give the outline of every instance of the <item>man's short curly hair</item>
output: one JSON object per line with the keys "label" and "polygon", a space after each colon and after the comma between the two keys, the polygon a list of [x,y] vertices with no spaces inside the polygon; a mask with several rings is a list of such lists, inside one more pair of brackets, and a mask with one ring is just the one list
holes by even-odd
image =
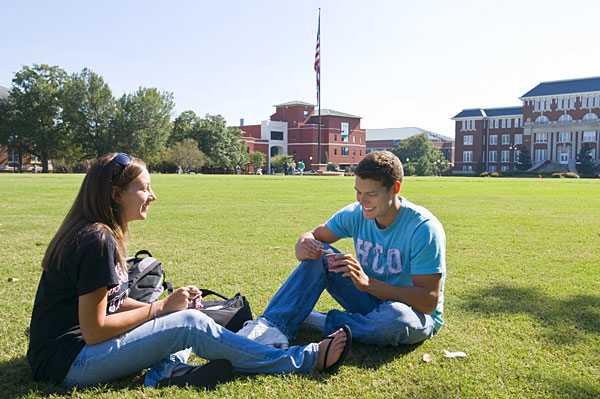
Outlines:
{"label": "man's short curly hair", "polygon": [[358,164],[354,174],[362,179],[371,179],[381,182],[384,187],[388,189],[392,187],[396,181],[402,182],[403,176],[403,168],[400,160],[392,153],[388,151],[375,151],[365,156]]}

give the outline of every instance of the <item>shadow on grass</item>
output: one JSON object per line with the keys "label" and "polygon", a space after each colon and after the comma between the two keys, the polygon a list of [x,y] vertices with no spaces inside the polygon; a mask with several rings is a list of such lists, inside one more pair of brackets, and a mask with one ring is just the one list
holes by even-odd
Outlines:
{"label": "shadow on grass", "polygon": [[498,285],[498,286],[482,289],[470,295],[462,306],[467,311],[483,314],[525,314],[530,315],[540,320],[545,336],[556,344],[571,344],[577,342],[580,334],[593,334],[600,335],[600,297],[592,295],[577,295],[564,299],[559,299],[549,296],[534,289]]}
{"label": "shadow on grass", "polygon": [[[352,366],[364,369],[377,369],[383,365],[390,363],[397,359],[405,356],[416,350],[422,343],[410,345],[400,345],[396,347],[390,346],[380,346],[364,344],[354,341],[344,365]],[[310,331],[299,331],[297,341],[292,345],[304,345],[310,342],[318,342],[323,336]],[[321,379],[319,376],[317,379]]]}
{"label": "shadow on grass", "polygon": [[[15,399],[29,396],[42,397],[48,397],[53,395],[68,396],[72,394],[73,390],[68,390],[63,388],[57,384],[49,382],[36,382],[32,379],[30,369],[25,355],[5,362],[0,362],[0,398]],[[89,390],[98,390],[99,392],[129,390],[136,390],[143,385],[143,374],[128,376],[105,385],[93,388],[86,388]]]}

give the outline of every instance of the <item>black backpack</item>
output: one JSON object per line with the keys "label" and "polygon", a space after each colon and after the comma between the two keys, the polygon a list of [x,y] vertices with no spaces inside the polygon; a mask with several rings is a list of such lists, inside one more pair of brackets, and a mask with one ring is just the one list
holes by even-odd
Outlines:
{"label": "black backpack", "polygon": [[[152,256],[148,250],[140,250],[132,257],[126,259],[129,276],[129,297],[139,301],[148,303],[156,301],[166,289],[169,295],[173,292],[172,284],[165,280],[165,273],[161,266],[161,262]],[[140,255],[148,255],[143,257]]]}
{"label": "black backpack", "polygon": [[[160,261],[155,258],[146,250],[139,250],[135,256],[126,259],[128,267],[130,292],[129,297],[139,301],[148,303],[156,301],[166,289],[170,295],[173,291],[172,283],[165,281],[165,274]],[[249,303],[245,296],[238,293],[230,299],[219,293],[206,289],[200,289],[203,298],[209,295],[216,295],[224,300],[202,301],[203,308],[199,310],[212,318],[217,323],[234,332],[242,328],[244,322],[253,318]]]}

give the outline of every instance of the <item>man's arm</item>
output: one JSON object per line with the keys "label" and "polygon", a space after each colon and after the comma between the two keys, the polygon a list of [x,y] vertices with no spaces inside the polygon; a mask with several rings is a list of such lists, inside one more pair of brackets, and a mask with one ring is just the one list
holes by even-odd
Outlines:
{"label": "man's arm", "polygon": [[334,271],[337,273],[343,273],[343,277],[350,277],[356,287],[360,291],[367,292],[376,297],[385,301],[394,301],[401,302],[424,314],[430,314],[437,308],[440,294],[442,277],[441,273],[434,274],[412,275],[413,286],[397,286],[371,278],[366,274],[356,259],[350,255],[345,255],[343,258],[336,261],[336,266],[340,266]]}
{"label": "man's arm", "polygon": [[330,244],[340,240],[325,224],[321,224],[312,230],[301,235],[295,246],[295,253],[298,260],[303,261],[309,259],[319,259],[323,254],[322,250],[323,248],[322,243]]}

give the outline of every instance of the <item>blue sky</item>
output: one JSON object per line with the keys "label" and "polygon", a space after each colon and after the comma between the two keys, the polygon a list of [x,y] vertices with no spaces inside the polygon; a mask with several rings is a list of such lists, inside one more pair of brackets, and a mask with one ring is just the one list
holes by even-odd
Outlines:
{"label": "blue sky", "polygon": [[12,77],[23,65],[42,64],[58,65],[71,74],[87,67],[103,77],[117,97],[141,87],[153,87],[173,93],[176,106],[174,116],[190,108],[198,114],[222,114],[232,126],[242,117],[248,125],[270,118],[274,104],[294,100],[316,103],[314,61],[318,8],[322,8],[321,24],[322,46],[322,107],[362,116],[362,128],[378,128],[416,126],[450,136],[454,136],[454,126],[450,118],[464,108],[520,105],[519,97],[541,81],[600,76],[599,23],[600,5],[599,1],[507,0],[500,2],[474,1],[330,1],[164,1],[10,1],[4,0],[0,5],[1,24],[0,85],[10,87]]}

